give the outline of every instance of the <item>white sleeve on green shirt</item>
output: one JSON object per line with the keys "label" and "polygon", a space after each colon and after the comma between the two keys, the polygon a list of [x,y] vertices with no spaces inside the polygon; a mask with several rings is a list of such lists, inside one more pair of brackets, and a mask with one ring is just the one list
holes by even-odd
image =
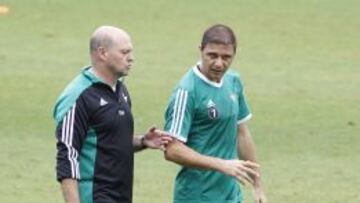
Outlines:
{"label": "white sleeve on green shirt", "polygon": [[240,124],[245,122],[251,119],[252,115],[247,104],[245,96],[243,92],[244,91],[242,91],[239,96],[238,100],[239,104],[238,121],[237,123]]}
{"label": "white sleeve on green shirt", "polygon": [[178,88],[180,89],[175,90],[173,94],[170,99],[170,101],[165,114],[165,125],[164,129],[177,139],[183,142],[187,142],[188,134],[189,133],[193,117],[193,110],[194,106],[193,101],[189,93],[186,89]]}
{"label": "white sleeve on green shirt", "polygon": [[238,89],[238,101],[239,105],[238,118],[237,117],[238,122],[236,123],[240,124],[245,122],[251,119],[252,115],[250,111],[249,107],[246,101],[246,98],[244,92],[243,86],[239,77],[237,77]]}

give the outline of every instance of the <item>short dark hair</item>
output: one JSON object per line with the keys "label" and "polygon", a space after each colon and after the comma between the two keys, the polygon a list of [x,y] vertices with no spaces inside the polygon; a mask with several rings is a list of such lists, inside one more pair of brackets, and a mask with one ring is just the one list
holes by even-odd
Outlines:
{"label": "short dark hair", "polygon": [[235,53],[236,51],[237,44],[235,35],[232,29],[229,27],[225,25],[221,24],[216,24],[206,29],[203,35],[202,41],[201,44],[201,49],[204,49],[207,44],[211,43],[215,43],[227,45],[233,45]]}

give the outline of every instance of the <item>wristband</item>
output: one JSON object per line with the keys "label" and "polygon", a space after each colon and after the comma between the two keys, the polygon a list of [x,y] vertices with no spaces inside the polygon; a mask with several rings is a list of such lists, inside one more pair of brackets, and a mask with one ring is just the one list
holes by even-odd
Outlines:
{"label": "wristband", "polygon": [[140,138],[141,148],[146,149],[147,147],[145,144],[145,136],[143,136]]}

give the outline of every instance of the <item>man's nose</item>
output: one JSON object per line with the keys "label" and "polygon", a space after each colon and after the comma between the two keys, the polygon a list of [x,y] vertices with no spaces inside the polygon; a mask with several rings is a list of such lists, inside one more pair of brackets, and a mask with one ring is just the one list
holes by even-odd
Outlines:
{"label": "man's nose", "polygon": [[129,54],[128,58],[128,62],[133,62],[135,59],[133,54]]}
{"label": "man's nose", "polygon": [[215,60],[215,64],[213,64],[217,67],[215,68],[221,68],[223,63],[222,59],[220,57]]}

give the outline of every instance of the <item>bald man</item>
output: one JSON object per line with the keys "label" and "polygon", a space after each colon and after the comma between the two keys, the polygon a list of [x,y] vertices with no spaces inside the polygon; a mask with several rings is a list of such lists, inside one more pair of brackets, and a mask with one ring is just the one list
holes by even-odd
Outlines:
{"label": "bald man", "polygon": [[144,135],[133,136],[134,126],[131,110],[131,100],[123,79],[128,73],[133,62],[133,48],[130,36],[124,31],[118,28],[109,26],[103,26],[96,29],[90,40],[90,46],[91,66],[85,67],[77,77],[67,86],[58,99],[54,108],[54,118],[56,122],[57,154],[57,179],[61,184],[66,203],[132,203],[132,193],[134,152],[140,151],[146,148],[159,149],[172,140],[163,132],[153,127]]}

